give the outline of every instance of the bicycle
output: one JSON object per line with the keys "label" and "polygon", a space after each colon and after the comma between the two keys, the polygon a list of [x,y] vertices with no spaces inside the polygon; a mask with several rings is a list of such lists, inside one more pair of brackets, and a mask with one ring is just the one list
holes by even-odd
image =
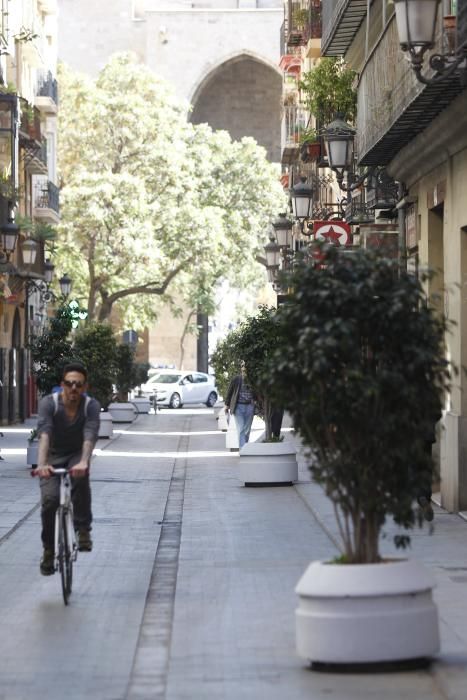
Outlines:
{"label": "bicycle", "polygon": [[55,516],[55,571],[59,570],[61,577],[61,584],[64,603],[67,606],[72,590],[73,564],[77,559],[78,549],[73,520],[73,506],[71,498],[71,483],[69,470],[62,468],[54,468],[54,475],[60,476],[60,498],[58,507]]}

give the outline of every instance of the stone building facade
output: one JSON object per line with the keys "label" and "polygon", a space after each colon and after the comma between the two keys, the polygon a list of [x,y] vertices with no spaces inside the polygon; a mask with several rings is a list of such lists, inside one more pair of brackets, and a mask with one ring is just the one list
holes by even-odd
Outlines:
{"label": "stone building facade", "polygon": [[[176,93],[193,106],[188,118],[195,123],[207,122],[215,129],[225,129],[236,139],[250,135],[266,148],[271,161],[280,162],[282,75],[278,67],[280,56],[280,30],[283,19],[283,5],[281,0],[212,0],[208,2],[186,2],[182,0],[79,0],[59,0],[59,59],[76,69],[95,76],[114,52],[134,51],[143,63],[172,84]],[[175,319],[167,311],[162,313],[156,326],[149,331],[148,355],[150,362],[179,365],[180,341],[187,318]],[[199,354],[195,337],[191,335],[185,345],[184,367],[197,367]]]}

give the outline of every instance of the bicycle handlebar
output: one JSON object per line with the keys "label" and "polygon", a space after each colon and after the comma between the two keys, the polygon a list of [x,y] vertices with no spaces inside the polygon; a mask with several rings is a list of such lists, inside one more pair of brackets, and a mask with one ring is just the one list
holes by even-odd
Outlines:
{"label": "bicycle handlebar", "polygon": [[[58,475],[69,473],[67,472],[70,471],[64,468],[53,468],[52,466],[53,470],[53,474]],[[37,468],[32,470],[31,469],[31,474],[33,477],[38,476],[38,472]]]}

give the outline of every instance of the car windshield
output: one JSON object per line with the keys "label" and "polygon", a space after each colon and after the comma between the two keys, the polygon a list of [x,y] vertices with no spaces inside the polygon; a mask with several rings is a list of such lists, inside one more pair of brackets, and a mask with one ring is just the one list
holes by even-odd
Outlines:
{"label": "car windshield", "polygon": [[160,374],[150,378],[151,383],[170,384],[175,383],[179,381],[181,375],[177,374]]}

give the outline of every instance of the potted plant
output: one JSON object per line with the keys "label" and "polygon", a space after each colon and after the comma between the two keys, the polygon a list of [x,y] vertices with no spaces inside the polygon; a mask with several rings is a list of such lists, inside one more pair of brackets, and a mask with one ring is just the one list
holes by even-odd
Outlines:
{"label": "potted plant", "polygon": [[300,83],[303,99],[309,112],[314,116],[320,129],[323,128],[333,120],[338,112],[343,114],[345,120],[352,123],[355,119],[357,104],[357,93],[353,86],[356,74],[338,57],[324,57],[313,69],[305,73]]}
{"label": "potted plant", "polygon": [[300,153],[302,161],[307,162],[318,160],[320,158],[321,150],[321,142],[316,128],[312,127],[308,127],[302,132],[300,142]]}
{"label": "potted plant", "polygon": [[339,663],[391,661],[432,656],[439,646],[437,614],[431,595],[434,580],[418,563],[402,559],[385,559],[380,552],[380,536],[385,521],[391,517],[405,532],[396,536],[395,545],[404,549],[410,542],[406,531],[423,522],[416,498],[431,481],[432,459],[426,450],[426,440],[440,414],[443,394],[448,390],[449,369],[444,352],[445,322],[428,308],[420,280],[398,269],[396,262],[362,249],[348,254],[332,246],[319,249],[319,265],[301,263],[287,282],[292,290],[289,301],[278,310],[281,329],[279,346],[270,360],[266,377],[271,395],[281,397],[311,457],[312,479],[321,485],[334,506],[342,541],[342,556],[331,562],[313,562],[297,584],[300,601],[296,617],[298,654],[315,662]]}
{"label": "potted plant", "polygon": [[239,478],[246,485],[290,484],[298,479],[298,471],[295,446],[289,441],[285,441],[278,436],[274,437],[272,427],[273,413],[282,407],[273,402],[265,378],[269,360],[279,341],[280,327],[276,322],[276,308],[261,306],[257,315],[248,317],[230,337],[231,352],[237,363],[240,358],[245,363],[247,381],[259,401],[260,409],[265,425],[265,430],[263,438],[243,446],[239,454]]}
{"label": "potted plant", "polygon": [[79,328],[76,334],[73,348],[76,356],[88,370],[88,394],[98,400],[101,406],[99,437],[111,437],[113,433],[112,422],[112,416],[109,409],[114,393],[113,387],[116,373],[116,341],[111,326],[107,324],[94,322]]}

